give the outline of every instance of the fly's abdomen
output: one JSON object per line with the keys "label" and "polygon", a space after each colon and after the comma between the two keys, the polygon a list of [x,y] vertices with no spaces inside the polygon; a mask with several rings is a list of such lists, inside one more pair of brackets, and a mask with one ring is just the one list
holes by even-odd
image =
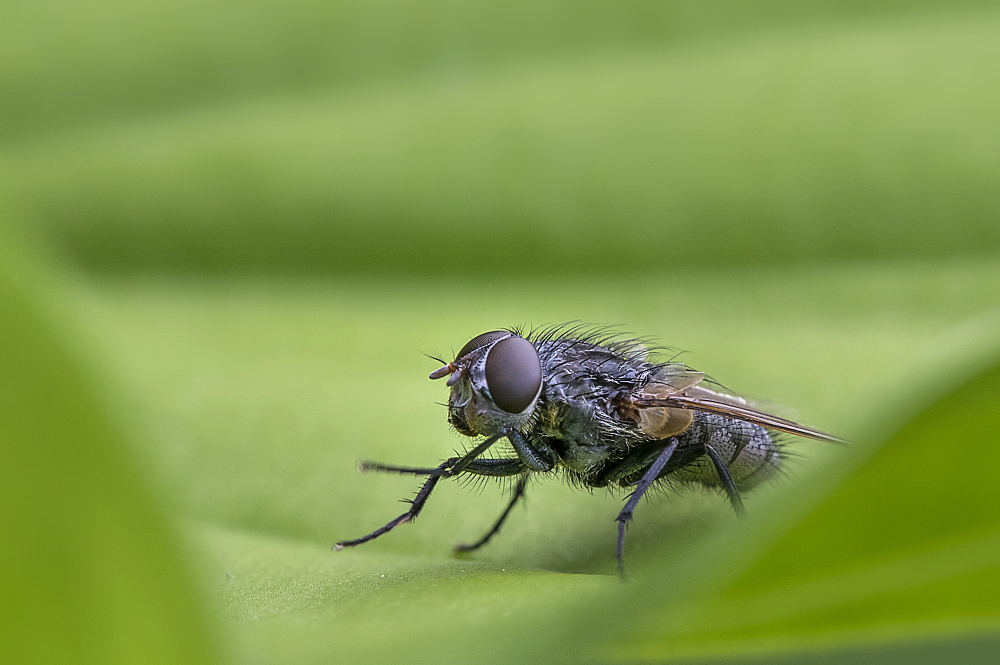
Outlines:
{"label": "fly's abdomen", "polygon": [[[715,414],[697,413],[690,428],[679,437],[681,447],[701,448],[710,444],[726,465],[739,490],[748,490],[773,475],[779,468],[781,461],[781,449],[767,431],[761,426]],[[708,455],[704,455],[674,472],[671,476],[682,481],[696,482],[709,486],[720,486],[720,478]]]}

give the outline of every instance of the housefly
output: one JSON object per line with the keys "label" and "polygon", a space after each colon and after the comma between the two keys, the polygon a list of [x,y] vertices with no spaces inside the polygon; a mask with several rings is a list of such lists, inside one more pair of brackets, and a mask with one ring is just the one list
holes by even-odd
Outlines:
{"label": "housefly", "polygon": [[462,553],[477,550],[497,534],[514,505],[523,497],[530,476],[562,473],[573,484],[589,488],[619,487],[632,491],[618,517],[617,560],[620,574],[624,574],[624,532],[642,495],[654,484],[677,481],[723,489],[736,513],[744,514],[741,494],[775,474],[782,462],[781,433],[840,443],[841,439],[760,410],[742,398],[714,389],[702,373],[676,361],[656,362],[642,340],[627,339],[578,327],[559,326],[526,333],[516,329],[489,331],[469,340],[454,359],[430,374],[431,379],[449,378],[448,421],[459,433],[477,440],[464,454],[447,459],[436,467],[419,468],[362,462],[361,469],[427,477],[406,512],[365,536],[335,544],[337,550],[368,542],[417,517],[440,479],[471,476],[515,479],[513,496],[493,526],[475,543],[454,547]]}

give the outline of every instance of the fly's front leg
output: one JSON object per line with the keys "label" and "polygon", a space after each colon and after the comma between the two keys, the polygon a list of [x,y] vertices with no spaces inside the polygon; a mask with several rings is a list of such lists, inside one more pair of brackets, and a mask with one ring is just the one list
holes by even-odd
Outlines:
{"label": "fly's front leg", "polygon": [[410,501],[411,506],[408,511],[376,530],[360,538],[339,542],[334,545],[333,549],[338,551],[344,548],[359,545],[374,539],[392,530],[401,524],[411,521],[417,517],[430,494],[438,482],[447,472],[449,467],[455,463],[458,458],[451,458],[432,471],[414,499]]}
{"label": "fly's front leg", "polygon": [[410,509],[384,526],[360,538],[338,542],[332,548],[337,551],[367,542],[387,533],[401,524],[409,522],[416,518],[419,514],[434,488],[442,477],[450,477],[462,472],[474,462],[476,458],[502,437],[498,435],[486,439],[461,457],[450,458],[437,467],[430,469],[423,469],[367,463],[362,463],[361,470],[376,470],[429,476],[411,503]]}
{"label": "fly's front leg", "polygon": [[[519,458],[512,460],[491,460],[495,463],[506,463],[511,465],[511,472],[502,475],[515,475],[528,472],[548,472],[554,468],[559,458],[556,452],[549,446],[541,442],[531,443],[518,430],[513,430],[505,434]],[[468,545],[461,544],[455,546],[455,552],[470,552],[486,544],[500,529],[516,503],[523,497],[527,480],[527,475],[518,480],[514,494],[507,506],[489,532],[474,544]],[[484,473],[473,469],[471,465],[467,471],[484,475],[501,475],[497,473]],[[489,462],[486,460],[480,460],[476,463]]]}
{"label": "fly's front leg", "polygon": [[667,464],[677,447],[679,441],[674,437],[643,475],[625,506],[616,518],[618,525],[618,537],[616,553],[620,578],[625,579],[624,560],[624,539],[626,527],[633,517],[634,510],[642,496],[649,488]]}
{"label": "fly's front leg", "polygon": [[[441,468],[440,466],[431,468],[425,467],[410,467],[384,464],[370,461],[362,461],[358,463],[358,469],[362,472],[376,471],[406,475],[430,476],[438,473]],[[442,466],[453,464],[460,458],[454,457],[446,461]]]}
{"label": "fly's front leg", "polygon": [[553,469],[558,459],[557,455],[553,449],[545,444],[535,445],[531,443],[519,432],[515,430],[507,433],[506,436],[514,448],[523,464],[533,471],[546,472]]}

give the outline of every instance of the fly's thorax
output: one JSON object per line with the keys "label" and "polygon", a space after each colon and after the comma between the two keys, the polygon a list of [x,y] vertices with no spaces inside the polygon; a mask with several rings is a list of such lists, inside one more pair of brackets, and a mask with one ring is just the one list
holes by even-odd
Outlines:
{"label": "fly's thorax", "polygon": [[[542,374],[537,352],[529,341],[512,333],[503,335],[501,331],[478,336],[488,341],[484,345],[468,350],[453,363],[459,378],[452,383],[449,401],[449,421],[460,433],[470,436],[490,436],[513,430],[523,430],[531,423],[542,391]],[[475,339],[466,346],[474,346]]]}

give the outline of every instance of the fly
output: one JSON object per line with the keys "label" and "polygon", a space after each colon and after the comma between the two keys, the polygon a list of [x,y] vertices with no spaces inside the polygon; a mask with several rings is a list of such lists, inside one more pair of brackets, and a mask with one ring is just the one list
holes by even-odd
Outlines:
{"label": "fly", "polygon": [[[642,496],[654,484],[674,480],[723,489],[737,515],[745,513],[741,495],[773,475],[783,462],[777,432],[842,444],[842,439],[760,410],[742,398],[707,387],[704,374],[676,361],[655,362],[641,341],[561,326],[528,333],[515,329],[491,331],[471,339],[454,359],[430,374],[431,379],[449,378],[448,421],[460,434],[480,440],[461,456],[451,457],[436,467],[420,468],[362,462],[361,470],[427,476],[407,512],[365,536],[336,543],[334,550],[366,543],[417,517],[440,480],[468,475],[515,479],[513,496],[493,526],[476,543],[454,547],[459,553],[477,550],[497,534],[515,504],[523,497],[530,476],[563,473],[574,484],[590,488],[620,487],[633,490],[618,517],[617,559],[620,575],[624,575],[624,533]],[[483,456],[493,445],[504,449],[501,455]]]}

